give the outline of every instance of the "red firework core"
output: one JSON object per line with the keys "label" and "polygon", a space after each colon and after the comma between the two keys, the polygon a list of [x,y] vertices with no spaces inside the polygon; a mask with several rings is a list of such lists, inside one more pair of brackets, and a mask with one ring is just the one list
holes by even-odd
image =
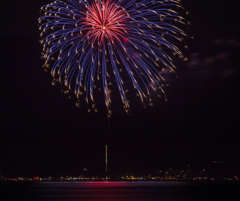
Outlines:
{"label": "red firework core", "polygon": [[86,36],[89,40],[93,39],[93,44],[96,40],[97,41],[101,44],[106,40],[114,44],[114,40],[120,40],[125,37],[123,36],[127,29],[124,23],[128,20],[129,20],[126,11],[121,7],[115,4],[115,2],[107,0],[105,0],[101,2],[99,1],[94,1],[91,6],[87,6],[87,11],[86,11],[83,24],[85,24],[83,27],[82,31],[86,31],[85,38]]}

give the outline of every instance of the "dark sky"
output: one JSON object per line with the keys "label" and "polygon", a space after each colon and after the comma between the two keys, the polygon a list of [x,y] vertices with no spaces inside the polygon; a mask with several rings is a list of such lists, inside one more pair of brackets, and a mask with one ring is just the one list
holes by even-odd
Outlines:
{"label": "dark sky", "polygon": [[237,1],[199,0],[183,0],[183,5],[191,14],[187,17],[192,23],[189,34],[194,36],[195,40],[186,41],[189,47],[186,53],[190,61],[178,65],[178,79],[169,79],[170,87],[165,89],[169,101],[160,100],[153,108],[143,109],[139,103],[134,104],[131,116],[124,114],[121,104],[112,105],[113,114],[108,126],[106,107],[100,107],[98,113],[88,112],[85,103],[79,109],[75,107],[74,96],[70,99],[60,91],[64,89],[61,85],[52,86],[50,74],[45,73],[41,66],[43,62],[40,58],[39,34],[37,20],[39,16],[39,8],[51,1],[43,0],[36,0],[32,1],[4,1],[1,20],[0,47],[1,80],[0,145],[0,174],[8,176],[57,175],[79,175],[85,167],[99,174],[104,172],[104,146],[108,142],[109,152],[109,167],[114,172],[142,171],[172,166],[183,167],[188,164],[204,166],[214,160],[222,160],[234,166],[239,164],[239,135],[240,131],[239,124],[239,87],[240,39]]}

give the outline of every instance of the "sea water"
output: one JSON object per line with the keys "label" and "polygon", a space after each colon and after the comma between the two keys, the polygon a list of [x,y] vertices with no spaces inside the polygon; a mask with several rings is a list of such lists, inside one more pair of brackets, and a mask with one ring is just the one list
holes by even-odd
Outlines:
{"label": "sea water", "polygon": [[119,182],[121,181],[113,182],[109,181],[103,182],[98,182],[91,181],[87,182],[37,182],[29,183],[25,182],[5,183],[7,182],[0,183],[0,201],[14,200],[19,201],[19,200],[30,201],[174,201],[205,201],[224,200],[228,201],[229,199],[240,200],[240,185],[235,183],[201,183],[179,182],[166,182],[162,181],[158,182],[150,182],[146,181],[138,182]]}

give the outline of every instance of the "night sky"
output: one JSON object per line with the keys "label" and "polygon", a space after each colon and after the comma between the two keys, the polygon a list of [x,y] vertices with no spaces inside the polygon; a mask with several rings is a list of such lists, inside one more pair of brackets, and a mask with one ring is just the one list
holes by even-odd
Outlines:
{"label": "night sky", "polygon": [[234,166],[239,166],[240,154],[239,138],[240,130],[239,116],[240,108],[239,83],[240,45],[239,12],[238,1],[198,0],[182,0],[183,6],[191,13],[186,18],[192,22],[188,32],[189,36],[194,36],[195,40],[185,40],[190,49],[184,51],[190,61],[177,64],[179,78],[168,79],[170,86],[165,89],[168,99],[168,103],[161,99],[155,103],[155,107],[144,109],[140,103],[135,100],[131,115],[125,113],[120,102],[116,101],[112,108],[113,114],[108,124],[106,106],[100,107],[98,113],[88,112],[88,107],[84,102],[80,108],[75,107],[75,98],[71,93],[66,95],[60,91],[65,89],[62,85],[51,86],[52,79],[50,74],[45,73],[42,67],[43,62],[40,57],[41,49],[39,42],[38,20],[40,7],[52,1],[45,0],[24,1],[6,1],[2,2],[4,8],[1,12],[0,53],[1,72],[0,77],[1,86],[0,139],[0,174],[7,176],[53,176],[80,175],[85,168],[97,174],[104,174],[105,152],[105,144],[108,143],[109,157],[109,167],[112,172],[138,172],[169,167],[184,167],[188,165],[203,167],[215,160],[223,161]]}

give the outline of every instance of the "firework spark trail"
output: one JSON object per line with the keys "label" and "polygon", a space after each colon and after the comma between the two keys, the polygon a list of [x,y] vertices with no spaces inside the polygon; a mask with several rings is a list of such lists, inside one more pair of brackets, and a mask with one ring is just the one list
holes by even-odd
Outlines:
{"label": "firework spark trail", "polygon": [[149,89],[158,90],[165,94],[160,84],[164,79],[159,72],[164,67],[170,68],[171,72],[176,72],[171,58],[163,49],[169,49],[182,57],[181,51],[171,42],[166,39],[170,38],[182,41],[181,37],[185,35],[183,31],[176,26],[176,24],[186,24],[185,19],[178,14],[175,10],[179,8],[183,8],[178,0],[163,0],[165,1],[147,0],[140,1],[134,0],[68,0],[65,2],[58,0],[50,4],[44,6],[40,9],[45,12],[43,16],[39,18],[41,42],[43,46],[45,65],[48,65],[57,54],[57,58],[52,67],[51,74],[59,77],[59,81],[62,82],[71,90],[71,83],[75,84],[75,94],[79,97],[85,90],[86,96],[86,101],[94,101],[93,92],[95,79],[102,80],[102,86],[104,90],[105,103],[108,108],[110,104],[109,74],[110,68],[114,75],[121,98],[126,108],[129,108],[129,103],[125,91],[120,69],[124,68],[130,78],[132,83],[143,103],[150,93]]}

